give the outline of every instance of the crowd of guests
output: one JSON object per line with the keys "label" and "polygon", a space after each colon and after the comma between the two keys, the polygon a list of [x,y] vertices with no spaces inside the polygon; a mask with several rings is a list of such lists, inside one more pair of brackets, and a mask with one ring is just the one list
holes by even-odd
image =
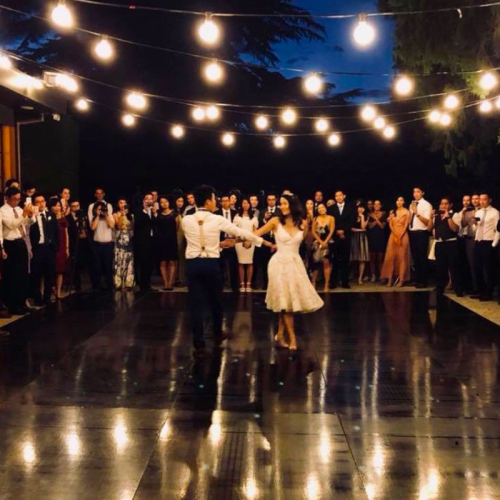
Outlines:
{"label": "crowd of guests", "polygon": [[[0,213],[0,239],[2,255],[2,317],[27,313],[31,298],[35,306],[43,306],[61,298],[64,286],[81,290],[83,273],[87,273],[93,290],[132,290],[137,284],[142,291],[150,291],[152,274],[159,273],[164,291],[185,285],[184,269],[186,244],[180,221],[197,211],[193,194],[175,191],[166,196],[153,189],[130,200],[123,197],[117,199],[115,204],[108,202],[104,188],[98,187],[94,193],[95,201],[85,210],[79,200],[72,198],[70,189],[63,188],[51,196],[40,193],[33,184],[7,181]],[[491,206],[491,195],[485,191],[465,195],[455,212],[451,198],[443,197],[435,210],[425,198],[424,188],[416,186],[410,202],[399,196],[392,207],[385,207],[380,200],[349,200],[343,191],[338,191],[328,200],[320,190],[303,203],[304,237],[301,253],[313,285],[327,291],[336,287],[349,288],[352,278],[359,284],[381,282],[390,287],[409,285],[425,289],[429,284],[431,261],[435,261],[437,292],[454,289],[459,297],[466,293],[483,301],[491,300],[497,283],[499,224],[499,212]],[[267,289],[267,266],[274,249],[264,246],[257,249],[251,242],[241,242],[223,233],[221,237],[221,267],[225,281],[232,290],[247,293],[258,288]],[[272,193],[245,196],[237,189],[219,196],[217,213],[243,229],[254,232],[280,213],[280,194]],[[264,237],[273,244],[274,237],[272,233]]]}

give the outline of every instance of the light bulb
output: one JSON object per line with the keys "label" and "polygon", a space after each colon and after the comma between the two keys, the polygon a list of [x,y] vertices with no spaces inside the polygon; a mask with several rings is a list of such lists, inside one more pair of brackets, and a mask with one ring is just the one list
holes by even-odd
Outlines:
{"label": "light bulb", "polygon": [[235,138],[233,134],[229,133],[224,133],[222,136],[222,142],[225,146],[229,147],[233,146],[235,142]]}
{"label": "light bulb", "polygon": [[407,96],[413,93],[414,87],[414,81],[409,78],[405,76],[401,76],[396,80],[394,88],[396,93],[401,96]]}
{"label": "light bulb", "polygon": [[440,116],[439,120],[439,124],[444,127],[449,127],[452,123],[452,118],[450,114],[446,113],[442,113]]}
{"label": "light bulb", "polygon": [[88,100],[84,98],[81,98],[77,100],[75,105],[78,110],[85,112],[89,110],[90,106]]}
{"label": "light bulb", "polygon": [[361,118],[365,121],[367,122],[371,122],[376,119],[377,113],[376,109],[373,106],[367,105],[362,108],[361,114]]}
{"label": "light bulb", "polygon": [[205,20],[200,26],[198,31],[199,39],[207,45],[212,46],[216,44],[219,40],[220,36],[220,30],[217,24],[211,19],[207,16]]}
{"label": "light bulb", "polygon": [[70,10],[64,3],[60,2],[52,11],[51,16],[53,22],[57,25],[63,28],[70,28],[73,26],[74,22],[73,16]]}
{"label": "light bulb", "polygon": [[134,126],[136,123],[136,119],[133,115],[129,114],[126,114],[122,116],[122,122],[125,126],[130,127]]}
{"label": "light bulb", "polygon": [[94,51],[97,57],[102,60],[106,61],[111,59],[114,55],[114,50],[111,44],[108,39],[104,38],[94,45]]}
{"label": "light bulb", "polygon": [[206,115],[209,120],[213,121],[217,120],[220,116],[220,111],[218,107],[214,105],[212,105],[206,108]]}
{"label": "light bulb", "polygon": [[489,113],[493,110],[493,106],[490,100],[485,100],[483,101],[482,101],[479,107],[480,112],[485,114]]}
{"label": "light bulb", "polygon": [[490,91],[496,87],[498,83],[498,79],[496,75],[494,73],[488,72],[484,72],[479,80],[479,84],[482,89],[486,91]]}
{"label": "light bulb", "polygon": [[58,74],[55,79],[55,82],[56,86],[60,87],[67,91],[71,93],[73,93],[77,91],[79,87],[77,81],[73,78],[65,74]]}
{"label": "light bulb", "polygon": [[279,149],[283,149],[286,145],[286,138],[280,135],[274,138],[273,141],[275,148]]}
{"label": "light bulb", "polygon": [[453,110],[457,108],[460,104],[460,99],[454,94],[450,94],[445,98],[444,102],[444,106],[446,109]]}
{"label": "light bulb", "polygon": [[315,73],[310,75],[305,79],[304,84],[304,88],[307,93],[316,95],[320,93],[323,89],[324,85],[323,79],[319,75]]}
{"label": "light bulb", "polygon": [[329,128],[329,123],[326,119],[322,118],[321,118],[317,120],[316,119],[315,125],[316,131],[320,133],[322,133],[326,132]]}
{"label": "light bulb", "polygon": [[431,123],[439,123],[439,122],[441,118],[441,112],[437,110],[433,110],[429,113],[428,118]]}
{"label": "light bulb", "polygon": [[269,126],[269,121],[267,117],[263,115],[261,115],[256,118],[255,123],[256,127],[260,130],[264,130],[268,128]]}
{"label": "light bulb", "polygon": [[184,127],[183,127],[180,125],[175,125],[171,127],[171,134],[174,138],[179,139],[183,138],[185,134],[185,132]]}
{"label": "light bulb", "polygon": [[375,129],[380,130],[384,129],[386,125],[386,120],[382,117],[378,117],[374,122],[373,124]]}
{"label": "light bulb", "polygon": [[291,108],[287,108],[283,110],[282,115],[281,117],[283,122],[287,125],[292,125],[296,122],[297,118],[297,112],[293,109]]}
{"label": "light bulb", "polygon": [[135,92],[132,92],[127,95],[126,100],[127,104],[131,107],[135,109],[142,110],[146,108],[147,104],[147,100],[145,96],[139,93]]}
{"label": "light bulb", "polygon": [[383,131],[383,135],[386,139],[390,139],[389,140],[394,138],[396,134],[396,130],[393,126],[389,125],[385,127]]}
{"label": "light bulb", "polygon": [[357,45],[364,48],[367,47],[373,43],[375,39],[375,31],[373,27],[367,22],[365,16],[361,15],[358,23],[353,33],[353,37]]}
{"label": "light bulb", "polygon": [[11,69],[13,66],[11,59],[7,56],[6,55],[2,55],[1,57],[0,55],[0,67],[4,69]]}
{"label": "light bulb", "polygon": [[206,117],[206,113],[204,109],[200,107],[197,107],[193,109],[192,114],[193,119],[198,122],[204,121]]}
{"label": "light bulb", "polygon": [[212,83],[218,83],[222,80],[224,75],[224,71],[221,65],[215,61],[207,64],[204,68],[204,75],[206,80]]}
{"label": "light bulb", "polygon": [[495,102],[495,105],[497,109],[500,109],[500,97],[498,97]]}
{"label": "light bulb", "polygon": [[328,138],[328,144],[331,146],[337,146],[340,144],[341,140],[341,139],[340,135],[336,133],[332,133]]}

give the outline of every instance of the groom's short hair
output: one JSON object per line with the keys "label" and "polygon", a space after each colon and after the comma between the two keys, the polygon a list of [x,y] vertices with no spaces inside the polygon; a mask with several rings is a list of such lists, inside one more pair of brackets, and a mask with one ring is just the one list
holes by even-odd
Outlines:
{"label": "groom's short hair", "polygon": [[215,190],[212,186],[208,185],[201,185],[194,189],[194,193],[195,202],[197,207],[201,208],[205,206],[206,201],[211,200],[213,195],[215,194]]}

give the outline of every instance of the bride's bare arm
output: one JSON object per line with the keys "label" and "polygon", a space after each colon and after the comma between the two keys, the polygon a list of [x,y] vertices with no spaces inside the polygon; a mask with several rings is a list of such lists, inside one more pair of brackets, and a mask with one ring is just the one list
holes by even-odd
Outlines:
{"label": "bride's bare arm", "polygon": [[276,231],[278,226],[279,219],[278,217],[274,217],[266,224],[261,228],[255,231],[254,230],[254,234],[258,236],[262,236],[272,231]]}

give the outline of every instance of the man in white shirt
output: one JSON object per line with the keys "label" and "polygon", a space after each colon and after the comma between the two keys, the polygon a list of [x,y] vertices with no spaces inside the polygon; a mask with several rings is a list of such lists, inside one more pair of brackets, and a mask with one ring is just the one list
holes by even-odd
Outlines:
{"label": "man in white shirt", "polygon": [[203,304],[205,295],[210,304],[214,328],[214,335],[216,342],[220,343],[225,337],[222,330],[223,318],[223,309],[222,296],[223,282],[219,262],[221,241],[220,236],[223,232],[250,241],[258,246],[264,244],[271,245],[252,233],[241,229],[225,218],[213,213],[216,209],[215,190],[210,186],[199,186],[194,193],[197,209],[196,213],[182,219],[182,228],[187,241],[186,258],[186,274],[188,283],[191,325],[193,332],[193,341],[195,349],[195,356],[203,356],[205,348],[203,314]]}
{"label": "man in white shirt", "polygon": [[4,266],[3,284],[5,296],[4,300],[11,314],[18,315],[27,314],[26,301],[28,295],[29,277],[28,271],[29,257],[25,239],[28,227],[36,221],[33,215],[34,209],[29,203],[22,209],[18,206],[21,200],[21,191],[17,188],[10,187],[5,192],[5,203],[0,209],[2,224],[3,247],[7,256]]}
{"label": "man in white shirt", "polygon": [[[112,217],[113,213],[113,208],[111,204],[106,202],[105,199],[105,192],[103,188],[99,187],[95,189],[94,195],[96,199],[96,202],[101,202],[105,204],[106,205],[108,214]],[[93,217],[93,211],[95,203],[93,203],[89,205],[88,212],[88,218],[90,222]]]}
{"label": "man in white shirt", "polygon": [[[229,275],[229,283],[233,292],[237,292],[239,288],[238,285],[238,263],[236,251],[234,247],[225,247],[227,248],[222,248],[220,256],[220,264],[221,266],[223,283],[225,284],[227,275]],[[214,213],[219,215],[232,222],[237,215],[237,211],[230,208],[230,196],[227,194],[223,194],[220,199],[221,204],[221,208]],[[225,233],[221,233],[221,242],[231,237],[231,235]]]}
{"label": "man in white shirt", "polygon": [[468,293],[477,294],[477,281],[475,275],[473,256],[474,252],[477,224],[475,219],[477,211],[479,210],[479,194],[464,195],[462,200],[463,206],[462,211],[458,213],[459,217],[461,230],[459,233],[460,237],[461,253],[460,255],[463,278],[465,289],[469,291]]}
{"label": "man in white shirt", "polygon": [[409,230],[410,244],[414,265],[414,277],[413,281],[416,288],[426,288],[428,283],[428,257],[429,239],[430,235],[428,227],[432,212],[432,205],[424,199],[425,192],[422,187],[418,186],[413,189],[414,200],[411,204],[410,209],[411,216]]}
{"label": "man in white shirt", "polygon": [[477,226],[475,239],[474,256],[474,266],[477,283],[478,293],[470,296],[473,298],[477,298],[483,301],[491,301],[495,284],[495,248],[493,245],[494,241],[498,239],[497,227],[500,217],[500,212],[491,206],[491,196],[486,192],[480,193],[480,210],[477,211],[475,219]]}

